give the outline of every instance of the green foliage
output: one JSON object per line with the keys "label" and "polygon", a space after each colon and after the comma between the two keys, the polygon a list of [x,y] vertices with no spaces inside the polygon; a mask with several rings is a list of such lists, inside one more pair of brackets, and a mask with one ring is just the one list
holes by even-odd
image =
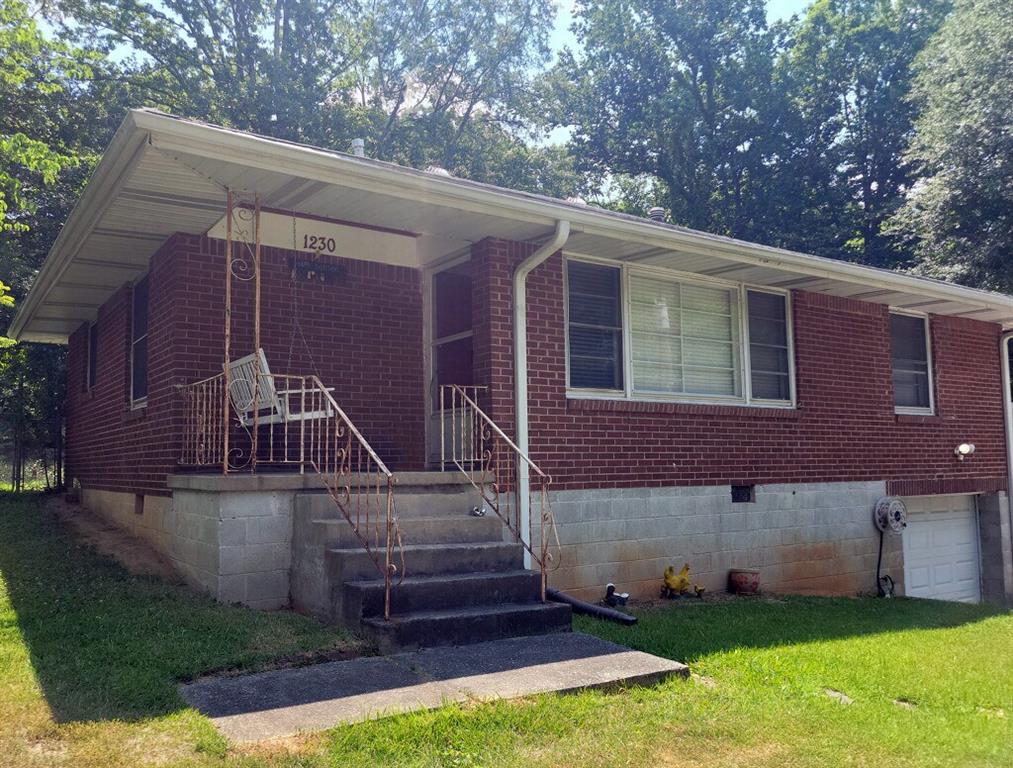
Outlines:
{"label": "green foliage", "polygon": [[892,231],[907,236],[913,244],[922,271],[940,278],[1008,291],[1013,288],[1013,73],[1013,6],[1005,0],[957,0],[954,11],[918,59],[912,103],[922,109],[915,123],[916,133],[907,160],[920,172],[904,207],[891,222]]}
{"label": "green foliage", "polygon": [[[14,299],[9,293],[10,287],[0,280],[0,308],[12,308],[14,305]],[[5,336],[0,336],[0,350],[13,345],[15,341]]]}
{"label": "green foliage", "polygon": [[948,0],[817,0],[802,19],[767,27],[764,2],[757,0],[591,0],[579,7],[574,29],[584,51],[564,54],[552,75],[557,122],[574,126],[573,148],[582,168],[600,180],[622,175],[656,178],[662,186],[661,202],[676,223],[794,249],[890,267],[908,258],[880,231],[883,222],[899,205],[912,176],[900,158],[911,131],[914,108],[906,101],[912,61],[948,9]]}
{"label": "green foliage", "polygon": [[759,235],[759,207],[769,175],[768,127],[776,120],[779,101],[771,86],[777,37],[767,28],[763,0],[677,0],[673,2],[631,2],[627,0],[592,0],[578,7],[575,32],[583,47],[583,54],[563,53],[553,79],[559,98],[558,122],[574,126],[574,153],[580,158],[581,168],[602,179],[617,174],[660,178],[674,221],[705,230],[751,237]]}
{"label": "green foliage", "polygon": [[63,78],[81,75],[83,65],[67,48],[46,39],[28,13],[27,6],[20,0],[0,0],[0,157],[0,232],[23,231],[28,228],[27,219],[35,210],[25,174],[50,186],[61,171],[76,164],[77,160],[74,156],[60,151],[38,137],[37,129],[26,106],[59,93],[63,88]]}
{"label": "green foliage", "polygon": [[817,0],[792,32],[792,43],[780,62],[781,78],[796,115],[791,144],[807,149],[790,163],[790,178],[804,183],[789,190],[794,200],[802,206],[819,205],[815,218],[800,210],[803,222],[824,238],[829,235],[846,256],[875,266],[896,266],[911,257],[881,232],[885,220],[901,205],[904,190],[913,182],[911,168],[901,159],[912,130],[916,108],[907,98],[911,82],[913,61],[949,10],[950,0]]}
{"label": "green foliage", "polygon": [[58,4],[66,16],[65,30],[83,43],[127,56],[124,67],[139,84],[147,103],[180,114],[290,140],[345,149],[353,137],[366,137],[369,156],[417,167],[436,165],[465,172],[472,179],[503,183],[516,178],[516,167],[548,168],[557,157],[530,147],[521,139],[531,126],[530,73],[546,62],[553,12],[551,0],[410,0],[395,2],[231,0],[155,2],[130,0],[64,0]]}

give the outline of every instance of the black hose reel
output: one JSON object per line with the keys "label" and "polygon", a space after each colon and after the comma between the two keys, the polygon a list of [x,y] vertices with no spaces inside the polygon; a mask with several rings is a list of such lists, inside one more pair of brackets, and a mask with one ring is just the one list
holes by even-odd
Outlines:
{"label": "black hose reel", "polygon": [[876,503],[873,513],[873,521],[880,534],[880,538],[876,572],[877,593],[879,597],[893,597],[895,589],[894,581],[890,575],[881,575],[884,536],[888,533],[902,534],[907,525],[907,510],[905,502],[899,496],[881,497]]}

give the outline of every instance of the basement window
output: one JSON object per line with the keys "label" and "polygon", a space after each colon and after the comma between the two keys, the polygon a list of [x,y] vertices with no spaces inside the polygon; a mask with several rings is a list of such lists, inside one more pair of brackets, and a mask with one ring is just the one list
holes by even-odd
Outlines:
{"label": "basement window", "polygon": [[731,497],[732,503],[750,503],[756,501],[755,490],[755,485],[731,485]]}

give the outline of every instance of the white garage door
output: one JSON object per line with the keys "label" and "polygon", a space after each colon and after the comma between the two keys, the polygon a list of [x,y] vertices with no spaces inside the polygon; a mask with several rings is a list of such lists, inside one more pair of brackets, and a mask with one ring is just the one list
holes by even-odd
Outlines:
{"label": "white garage door", "polygon": [[906,499],[908,510],[908,525],[903,535],[905,591],[908,596],[977,603],[980,599],[978,535],[974,496],[958,496],[915,497]]}

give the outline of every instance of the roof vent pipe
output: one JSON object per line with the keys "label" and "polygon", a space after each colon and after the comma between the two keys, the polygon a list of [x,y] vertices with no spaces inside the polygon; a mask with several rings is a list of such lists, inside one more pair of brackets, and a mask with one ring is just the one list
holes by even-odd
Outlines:
{"label": "roof vent pipe", "polygon": [[365,157],[365,143],[363,138],[354,138],[351,143],[352,154],[356,157]]}
{"label": "roof vent pipe", "polygon": [[665,208],[655,206],[648,209],[648,218],[657,222],[665,222],[666,216]]}

